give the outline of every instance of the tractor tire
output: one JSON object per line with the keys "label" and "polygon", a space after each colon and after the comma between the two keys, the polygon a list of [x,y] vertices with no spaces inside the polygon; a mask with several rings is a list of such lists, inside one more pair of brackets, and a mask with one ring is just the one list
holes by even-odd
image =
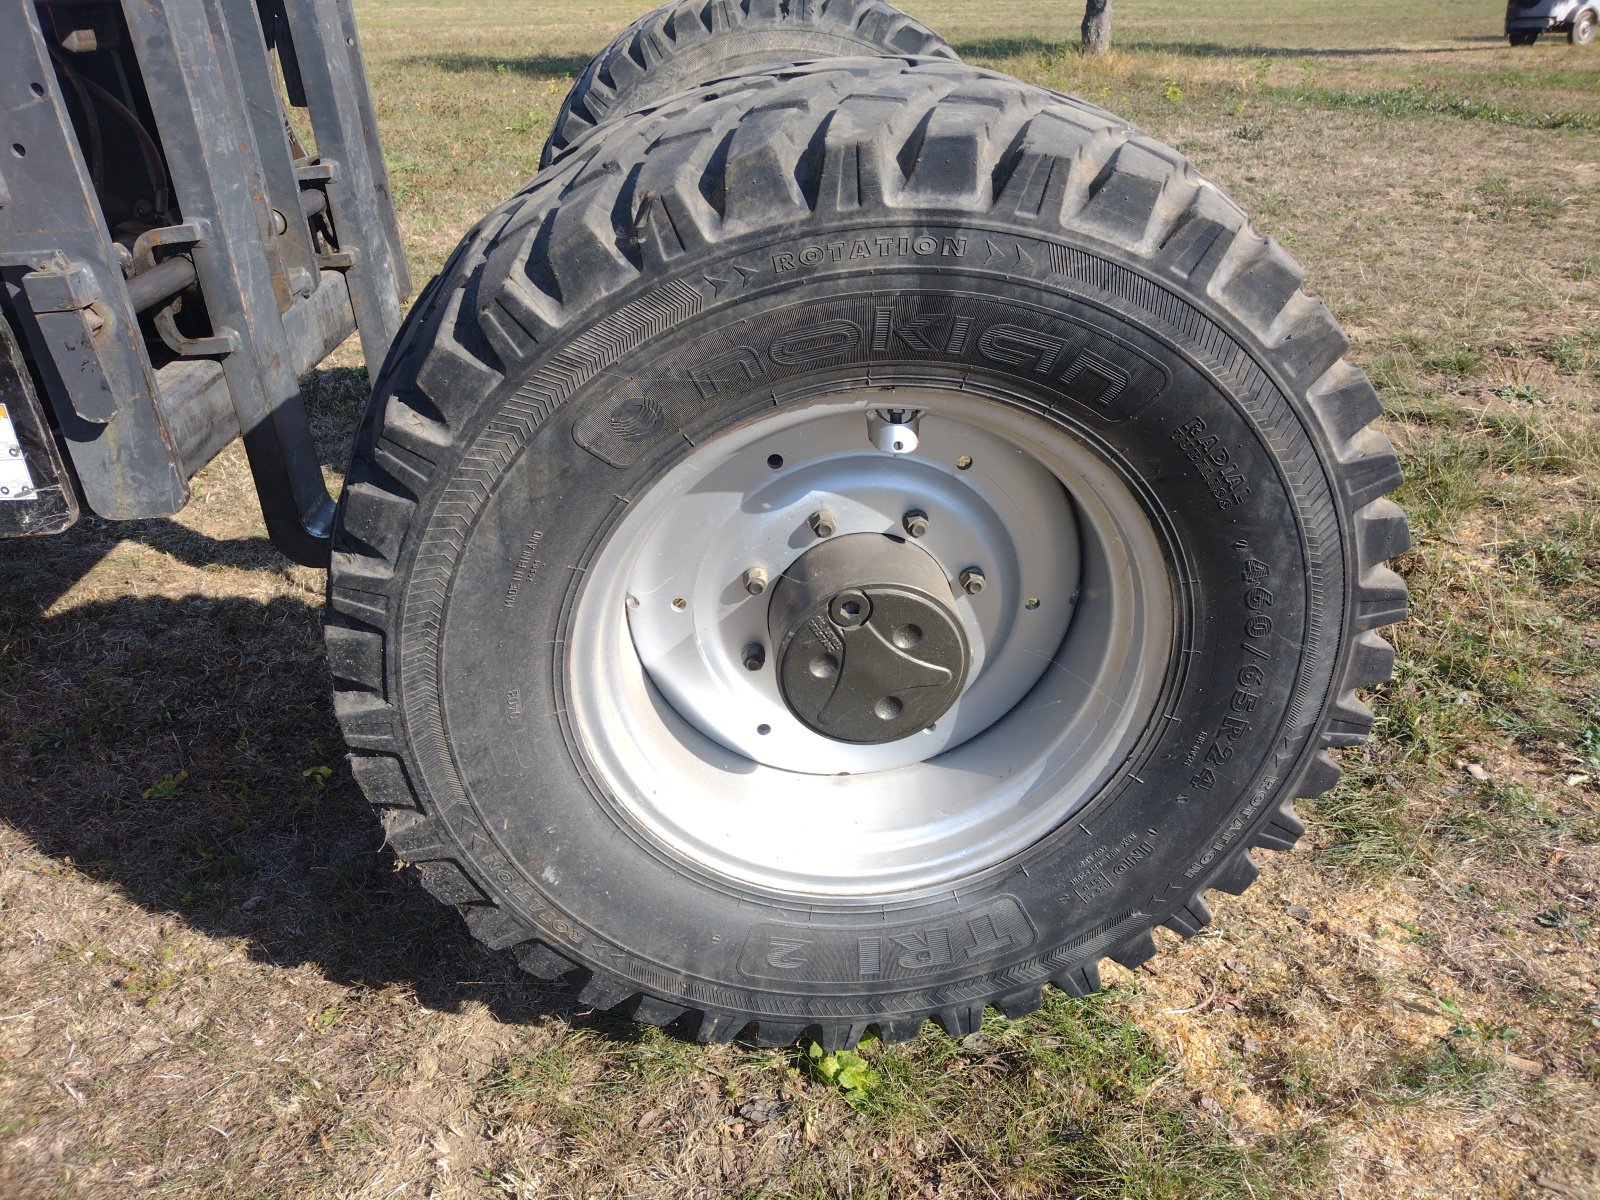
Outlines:
{"label": "tractor tire", "polygon": [[1581,47],[1590,45],[1595,39],[1597,27],[1600,17],[1594,9],[1583,9],[1574,19],[1568,33],[1568,40],[1571,45]]}
{"label": "tractor tire", "polygon": [[1289,849],[1303,830],[1291,801],[1328,790],[1339,773],[1326,751],[1365,740],[1373,717],[1355,691],[1387,680],[1393,653],[1375,630],[1404,617],[1404,582],[1383,564],[1409,545],[1404,516],[1385,496],[1401,479],[1372,388],[1294,263],[1180,155],[1090,105],[956,62],[836,59],[723,81],[618,122],[482,220],[413,309],[377,382],[338,509],[325,634],[353,774],[380,812],[392,850],[483,939],[582,1000],[705,1041],[906,1040],[931,1018],[953,1036],[973,1031],[990,1005],[1013,1017],[1036,1008],[1047,984],[1077,996],[1097,988],[1102,957],[1133,967],[1154,953],[1157,926],[1190,937],[1208,923],[1207,889],[1239,893],[1257,876],[1252,849]]}
{"label": "tractor tire", "polygon": [[842,56],[880,55],[958,58],[948,44],[927,26],[882,0],[672,0],[633,22],[590,62],[566,96],[540,158],[541,169],[594,129],[673,94],[721,78],[806,61]]}
{"label": "tractor tire", "polygon": [[1516,30],[1508,33],[1508,41],[1510,45],[1519,47],[1530,46],[1536,43],[1541,35],[1539,30]]}

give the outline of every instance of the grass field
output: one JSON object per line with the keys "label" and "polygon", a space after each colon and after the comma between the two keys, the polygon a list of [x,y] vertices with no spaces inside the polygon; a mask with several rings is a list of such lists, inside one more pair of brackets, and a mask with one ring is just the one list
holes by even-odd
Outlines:
{"label": "grass field", "polygon": [[[910,4],[970,60],[1096,100],[1191,155],[1304,263],[1386,398],[1418,544],[1402,563],[1415,603],[1371,748],[1345,753],[1345,783],[1304,808],[1311,832],[1295,854],[1272,856],[1248,896],[1218,898],[1215,926],[1134,972],[1107,966],[1108,991],[952,1042],[934,1034],[839,1065],[793,1051],[696,1048],[576,1007],[477,947],[390,857],[343,764],[320,650],[320,573],[283,564],[264,542],[242,453],[236,445],[199,478],[194,503],[174,520],[115,526],[89,520],[65,538],[0,550],[0,773],[0,1195],[8,1197],[758,1197],[1563,1197],[1600,1197],[1600,49],[1506,48],[1495,2],[1117,1],[1119,51],[1092,64],[1073,53],[1078,11],[997,0]],[[636,11],[627,3],[417,1],[357,6],[414,273],[425,281],[471,221],[526,180],[572,75]],[[307,385],[332,484],[364,395],[359,354],[348,346]]]}

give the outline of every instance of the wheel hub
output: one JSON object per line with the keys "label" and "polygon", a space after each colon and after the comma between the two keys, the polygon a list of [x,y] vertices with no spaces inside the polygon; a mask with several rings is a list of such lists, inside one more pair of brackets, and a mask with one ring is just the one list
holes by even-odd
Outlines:
{"label": "wheel hub", "polygon": [[[833,393],[786,404],[700,443],[649,487],[634,492],[602,551],[587,564],[566,650],[573,728],[603,789],[641,834],[715,873],[810,897],[871,895],[946,883],[1005,860],[1059,827],[1116,770],[1153,710],[1175,629],[1167,564],[1145,510],[1114,469],[1077,434],[1029,411],[963,391],[909,387]],[[907,410],[885,449],[877,436],[888,397]],[[923,639],[899,646],[896,633],[914,624]]]}
{"label": "wheel hub", "polygon": [[960,695],[970,667],[970,651],[944,571],[927,552],[898,538],[877,534],[856,534],[825,540],[804,553],[786,571],[774,589],[768,616],[782,699],[799,722],[825,737],[850,744],[877,745],[920,733],[934,723]]}

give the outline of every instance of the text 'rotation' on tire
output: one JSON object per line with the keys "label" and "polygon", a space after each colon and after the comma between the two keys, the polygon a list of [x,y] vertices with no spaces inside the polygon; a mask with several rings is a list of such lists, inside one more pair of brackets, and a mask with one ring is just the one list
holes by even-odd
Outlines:
{"label": "text 'rotation' on tire", "polygon": [[1178,155],[1095,108],[957,63],[854,58],[721,82],[620,122],[485,219],[418,303],[381,377],[342,500],[330,587],[329,651],[354,772],[383,814],[391,845],[485,940],[583,997],[702,1039],[908,1038],[930,1017],[955,1034],[973,1029],[988,1004],[1014,1015],[1035,1007],[1047,982],[1077,995],[1096,986],[1100,957],[1135,965],[1152,953],[1155,925],[1191,935],[1206,923],[1205,889],[1242,890],[1255,876],[1251,847],[1289,848],[1300,832],[1291,798],[1326,790],[1338,773],[1322,750],[1362,739],[1372,719],[1352,690],[1386,679],[1393,655],[1374,630],[1404,615],[1404,584],[1383,563],[1408,545],[1404,518],[1384,496],[1400,479],[1372,390],[1296,267]]}
{"label": "text 'rotation' on tire", "polygon": [[688,88],[719,79],[782,65],[849,55],[885,55],[957,58],[953,50],[935,31],[883,0],[670,0],[629,25],[587,65],[565,97],[542,152],[540,166],[546,166],[596,129]]}

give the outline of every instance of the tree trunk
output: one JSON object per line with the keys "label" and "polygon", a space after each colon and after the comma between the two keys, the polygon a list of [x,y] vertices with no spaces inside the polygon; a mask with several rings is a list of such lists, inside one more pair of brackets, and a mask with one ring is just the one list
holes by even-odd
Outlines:
{"label": "tree trunk", "polygon": [[1111,0],[1086,0],[1086,8],[1081,27],[1082,45],[1081,49],[1083,54],[1097,56],[1107,52],[1111,45]]}

